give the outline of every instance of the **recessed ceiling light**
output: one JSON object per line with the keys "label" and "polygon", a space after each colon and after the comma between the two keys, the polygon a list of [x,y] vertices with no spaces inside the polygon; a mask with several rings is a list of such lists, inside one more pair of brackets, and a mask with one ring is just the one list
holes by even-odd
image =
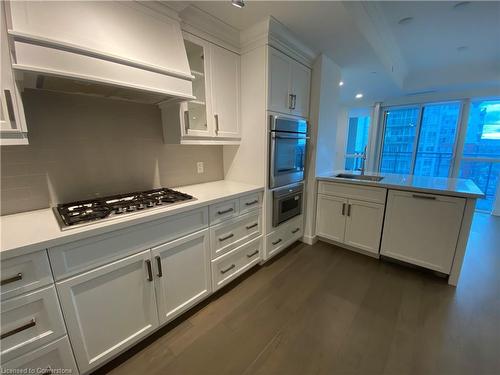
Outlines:
{"label": "recessed ceiling light", "polygon": [[245,5],[244,0],[232,0],[232,5],[238,8],[243,8]]}
{"label": "recessed ceiling light", "polygon": [[342,81],[340,81],[339,84],[340,87],[344,85],[344,82]]}
{"label": "recessed ceiling light", "polygon": [[356,97],[354,98],[359,99],[363,98],[363,94],[361,93],[359,93],[354,96]]}
{"label": "recessed ceiling light", "polygon": [[468,48],[468,46],[460,46],[456,48],[458,52],[463,52],[467,50]]}
{"label": "recessed ceiling light", "polygon": [[460,9],[470,4],[470,1],[462,1],[460,2],[459,2],[453,5],[453,9]]}
{"label": "recessed ceiling light", "polygon": [[398,24],[403,25],[410,23],[413,19],[413,17],[407,17],[400,19],[398,22]]}

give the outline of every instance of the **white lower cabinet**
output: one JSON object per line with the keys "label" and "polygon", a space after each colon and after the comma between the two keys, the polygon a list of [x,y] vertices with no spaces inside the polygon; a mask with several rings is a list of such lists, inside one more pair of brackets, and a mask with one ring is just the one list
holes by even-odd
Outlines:
{"label": "white lower cabinet", "polygon": [[80,372],[86,372],[111,358],[154,330],[158,325],[158,321],[153,274],[150,253],[150,249],[57,283],[57,288],[70,339]]}
{"label": "white lower cabinet", "polygon": [[373,253],[378,254],[379,250],[384,214],[384,205],[368,202],[353,200],[348,200],[347,213],[344,242],[346,244]]}
{"label": "white lower cabinet", "polygon": [[390,257],[447,274],[450,273],[460,231],[465,204],[464,198],[390,190],[388,196],[381,250],[381,254]]}
{"label": "white lower cabinet", "polygon": [[34,374],[64,374],[73,375],[78,374],[78,371],[69,342],[67,336],[65,336],[57,340],[19,357],[7,363],[2,363],[1,366],[5,373]]}
{"label": "white lower cabinet", "polygon": [[210,294],[212,290],[210,266],[209,229],[207,229],[152,249],[156,276],[155,281],[157,305],[160,324],[168,322],[200,301]]}
{"label": "white lower cabinet", "polygon": [[346,222],[345,217],[345,212],[347,203],[347,199],[334,196],[318,195],[317,209],[316,232],[317,235],[337,242],[343,242],[344,240]]}
{"label": "white lower cabinet", "polygon": [[51,286],[20,296],[3,301],[1,305],[1,356],[2,362],[6,362],[25,354],[62,336],[66,333],[54,286]]}

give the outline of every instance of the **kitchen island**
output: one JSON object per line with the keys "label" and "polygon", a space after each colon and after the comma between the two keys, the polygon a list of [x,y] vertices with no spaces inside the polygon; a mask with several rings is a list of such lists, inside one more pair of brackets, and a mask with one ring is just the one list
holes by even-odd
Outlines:
{"label": "kitchen island", "polygon": [[382,257],[428,269],[447,277],[449,285],[457,285],[465,253],[476,202],[483,194],[472,180],[392,174],[368,173],[361,175],[341,170],[317,176],[318,182],[316,220],[316,236],[321,239],[358,252],[378,258]]}

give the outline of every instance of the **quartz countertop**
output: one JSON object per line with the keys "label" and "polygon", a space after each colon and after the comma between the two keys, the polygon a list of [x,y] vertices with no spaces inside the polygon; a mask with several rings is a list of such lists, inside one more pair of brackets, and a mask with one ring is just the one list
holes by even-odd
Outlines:
{"label": "quartz countertop", "polygon": [[52,208],[37,210],[2,216],[0,218],[1,239],[0,239],[2,259],[13,257],[97,235],[169,216],[225,200],[264,190],[262,186],[251,185],[225,180],[172,188],[191,195],[197,200],[156,208],[101,222],[98,221],[84,226],[73,228],[62,231],[59,226]]}
{"label": "quartz countertop", "polygon": [[470,198],[482,198],[484,194],[471,179],[464,179],[437,177],[432,177],[409,175],[394,174],[370,172],[366,172],[365,175],[376,176],[381,176],[384,178],[379,181],[371,181],[352,179],[341,178],[335,176],[341,173],[354,174],[360,173],[343,170],[338,170],[330,173],[321,174],[317,176],[317,180],[328,181],[332,181],[341,183],[382,187],[391,189],[404,190],[461,197]]}

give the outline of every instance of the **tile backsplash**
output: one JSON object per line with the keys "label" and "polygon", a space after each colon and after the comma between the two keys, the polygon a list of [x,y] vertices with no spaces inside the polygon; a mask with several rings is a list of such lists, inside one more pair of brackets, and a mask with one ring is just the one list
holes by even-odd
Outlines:
{"label": "tile backsplash", "polygon": [[[29,133],[29,146],[1,146],[1,215],[49,207],[58,203],[87,199],[94,197],[159,187],[173,187],[223,179],[222,146],[202,146],[168,145],[163,143],[160,111],[156,106],[95,97],[30,90],[26,90],[23,97]],[[204,173],[198,175],[196,165],[198,161],[204,162]]]}

